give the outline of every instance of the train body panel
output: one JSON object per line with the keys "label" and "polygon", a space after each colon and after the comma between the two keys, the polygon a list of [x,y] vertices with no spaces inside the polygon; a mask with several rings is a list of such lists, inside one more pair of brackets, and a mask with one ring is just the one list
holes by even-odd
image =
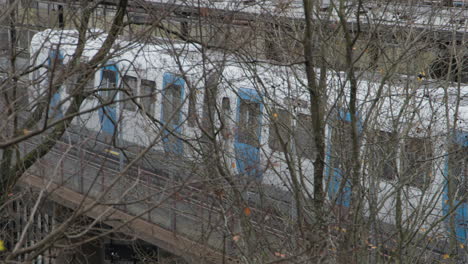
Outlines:
{"label": "train body panel", "polygon": [[[152,150],[173,157],[199,162],[202,157],[199,150],[214,138],[222,154],[222,162],[234,177],[242,177],[289,192],[300,184],[303,191],[313,192],[313,160],[317,155],[310,115],[311,103],[302,68],[277,66],[259,63],[240,63],[232,57],[221,59],[214,53],[215,61],[204,61],[196,46],[181,44],[172,45],[131,43],[122,41],[120,46],[125,47],[110,60],[100,65],[89,85],[89,91],[98,91],[83,103],[81,110],[85,113],[74,119],[73,124],[114,138],[116,143],[145,147],[151,145]],[[468,94],[468,87],[434,87],[430,82],[426,84],[408,76],[383,84],[378,80],[361,78],[358,84],[356,128],[359,143],[360,185],[368,191],[363,207],[366,215],[375,214],[386,223],[395,224],[397,220],[397,207],[401,208],[402,219],[410,225],[424,219],[418,228],[436,233],[443,233],[450,229],[445,222],[430,226],[452,210],[456,212],[455,232],[460,241],[466,241],[468,218],[466,198],[457,200],[466,189],[458,187],[448,192],[447,174],[457,174],[460,187],[467,183],[467,157],[468,108],[463,98],[455,114],[456,103],[443,103],[456,95],[462,98]],[[350,135],[351,115],[348,109],[350,86],[345,73],[331,73],[326,75],[329,83],[325,132],[326,136],[326,160],[325,185],[329,204],[343,208],[351,206],[352,140]],[[52,49],[63,54],[63,65],[67,64],[76,46],[76,33],[69,31],[70,37],[65,37],[60,32],[44,31],[33,37],[31,54],[37,54],[30,60],[36,65],[46,64]],[[74,84],[66,84],[54,94],[60,95],[50,105],[62,111],[68,107]],[[33,99],[48,92],[48,68],[44,67],[30,74],[32,79],[43,76],[43,81],[30,92]],[[85,62],[95,54],[103,40],[103,35],[98,35],[88,42],[83,56]],[[447,157],[450,144],[459,155],[453,166]],[[455,197],[455,205],[446,205],[449,194]],[[112,87],[121,89],[113,93],[109,92]],[[451,129],[456,122],[458,134]],[[446,167],[456,167],[452,172]],[[102,107],[106,100],[111,103]]]}

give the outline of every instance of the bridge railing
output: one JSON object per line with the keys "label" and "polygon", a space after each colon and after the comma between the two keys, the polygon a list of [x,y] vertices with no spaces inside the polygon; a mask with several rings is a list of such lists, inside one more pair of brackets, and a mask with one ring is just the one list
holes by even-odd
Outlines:
{"label": "bridge railing", "polygon": [[[199,179],[189,177],[185,180],[177,180],[167,175],[161,175],[140,166],[134,166],[120,176],[122,164],[110,155],[84,148],[78,144],[73,145],[62,142],[58,142],[56,147],[31,170],[33,174],[40,176],[95,200],[104,205],[108,205],[157,225],[172,232],[176,236],[183,236],[192,240],[228,254],[234,254],[236,250],[236,241],[231,238],[240,232],[240,215],[243,208],[234,208],[230,206],[230,202],[216,194],[205,189]],[[276,214],[272,208],[264,209],[251,204],[250,210],[252,215],[249,220],[252,227],[262,231],[265,236],[277,240],[285,237],[284,222],[281,215]],[[30,140],[23,148],[32,148],[36,144]]]}

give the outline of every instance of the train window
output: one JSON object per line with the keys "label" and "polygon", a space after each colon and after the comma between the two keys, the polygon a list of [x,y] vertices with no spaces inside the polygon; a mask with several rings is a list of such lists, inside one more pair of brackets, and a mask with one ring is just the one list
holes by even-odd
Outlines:
{"label": "train window", "polygon": [[396,141],[395,134],[391,132],[382,131],[378,131],[370,136],[369,140],[370,152],[370,163],[371,175],[377,175],[381,178],[388,180],[392,180],[396,179],[397,171],[397,151],[396,146],[398,145]]}
{"label": "train window", "polygon": [[432,180],[432,146],[430,138],[407,138],[404,142],[404,146],[402,150],[401,161],[402,159],[402,168],[401,179],[402,183],[417,187],[421,189],[427,188]]}
{"label": "train window", "polygon": [[272,115],[269,120],[271,120],[269,130],[269,147],[274,151],[278,151],[283,152],[288,149],[283,148],[288,146],[290,140],[291,126],[291,116],[289,112],[285,110],[281,109],[272,109]]}
{"label": "train window", "polygon": [[[66,87],[66,92],[70,95],[74,95],[74,91],[77,86],[81,85],[84,80],[85,77],[83,73],[73,73],[67,78],[65,83]],[[90,78],[86,81],[85,87],[83,89],[87,91],[91,91],[94,90],[94,74],[91,74]],[[82,56],[80,59],[80,63],[85,63],[90,59],[86,56]]]}
{"label": "train window", "polygon": [[205,90],[203,102],[203,115],[201,120],[203,129],[204,130],[211,134],[211,131],[213,131],[213,122],[215,115],[216,111],[215,107],[216,105],[215,100],[218,89],[218,85],[220,80],[220,77],[217,72],[215,72],[208,75],[206,81],[205,86]]}
{"label": "train window", "polygon": [[57,54],[57,51],[53,50],[52,52],[52,49],[49,55],[49,61],[48,78],[49,84],[55,79],[58,77],[53,74],[57,74],[58,70],[59,70],[63,69],[63,65],[64,65],[63,61],[63,57],[59,55],[60,56],[55,55]]}
{"label": "train window", "polygon": [[338,120],[335,120],[332,125],[331,146],[330,157],[331,155],[331,166],[336,169],[339,169],[342,175],[348,175],[351,170],[352,145],[352,141],[350,140],[351,128],[351,122],[343,120],[339,116]]}
{"label": "train window", "polygon": [[298,114],[297,119],[297,126],[295,131],[295,135],[296,151],[299,156],[304,158],[313,159],[315,156],[316,151],[314,135],[313,132],[311,116],[303,114]]}
{"label": "train window", "polygon": [[222,127],[223,127],[221,132],[223,137],[225,139],[229,137],[230,130],[228,126],[229,120],[228,122],[229,117],[231,114],[230,99],[227,97],[223,97],[222,100],[222,106],[220,120],[221,118]]}
{"label": "train window", "polygon": [[64,64],[63,60],[64,60],[62,56],[56,56],[56,51],[52,51],[49,56],[49,72],[51,72],[62,69]]}
{"label": "train window", "polygon": [[164,94],[163,107],[163,120],[165,123],[169,123],[177,126],[180,122],[180,115],[174,113],[180,112],[180,108],[182,103],[181,92],[182,88],[180,85],[170,84],[165,88]]}
{"label": "train window", "polygon": [[122,83],[122,87],[125,91],[126,92],[122,92],[123,105],[123,109],[126,110],[132,111],[136,111],[136,106],[134,102],[135,99],[131,99],[137,94],[137,78],[131,76],[125,75],[123,78]]}
{"label": "train window", "polygon": [[86,82],[85,90],[89,91],[93,91],[95,88],[94,78],[94,74],[92,74],[88,80]]}
{"label": "train window", "polygon": [[66,90],[67,94],[72,95],[73,95],[73,92],[78,82],[79,78],[79,74],[74,74],[70,76],[69,76],[67,80],[66,81]]}
{"label": "train window", "polygon": [[197,92],[195,87],[191,87],[189,84],[190,90],[189,96],[188,115],[188,126],[193,127],[196,125],[196,116],[197,118],[196,110]]}
{"label": "train window", "polygon": [[103,102],[110,102],[114,100],[117,92],[117,90],[115,90],[116,84],[116,72],[111,70],[103,70],[102,77],[101,85],[100,88],[104,90],[101,93],[101,95]]}
{"label": "train window", "polygon": [[452,147],[449,156],[449,176],[452,177],[453,186],[456,187],[454,199],[457,201],[468,201],[468,147]]}
{"label": "train window", "polygon": [[35,91],[39,91],[40,87],[40,85],[43,79],[42,80],[41,74],[39,70],[35,70],[34,72],[33,70],[32,84],[35,90]]}
{"label": "train window", "polygon": [[240,108],[238,130],[239,131],[238,136],[238,142],[258,147],[259,147],[259,135],[258,135],[260,123],[260,104],[251,101],[241,100],[240,103]]}
{"label": "train window", "polygon": [[141,82],[141,96],[142,96],[141,100],[141,104],[143,108],[146,113],[153,114],[154,106],[154,104],[156,100],[156,84],[154,81],[142,79]]}
{"label": "train window", "polygon": [[[82,74],[73,74],[67,79],[66,84],[66,92],[70,95],[74,95],[74,90],[77,86],[81,84],[80,82],[82,82],[84,77]],[[87,81],[85,86],[84,89],[88,91],[90,91],[94,89],[94,80],[92,75],[88,81]]]}

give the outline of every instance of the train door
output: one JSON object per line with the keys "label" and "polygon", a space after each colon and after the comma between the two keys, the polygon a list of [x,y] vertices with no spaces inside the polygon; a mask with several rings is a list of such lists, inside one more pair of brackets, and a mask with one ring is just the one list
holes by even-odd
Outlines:
{"label": "train door", "polygon": [[[118,71],[116,66],[112,65],[110,66],[106,66],[102,69],[101,74],[101,78],[100,89],[104,89],[99,93],[102,99],[101,103],[106,104],[116,99],[117,90],[111,90],[117,88],[118,78]],[[117,104],[113,103],[99,108],[99,115],[101,127],[102,131],[110,135],[116,135],[117,122],[116,105]],[[108,89],[110,90],[103,90]]]}
{"label": "train door", "polygon": [[446,170],[446,175],[452,179],[450,190],[451,194],[449,194],[449,187],[447,183],[444,192],[444,212],[449,214],[450,208],[449,202],[451,197],[453,200],[453,206],[456,208],[454,212],[455,214],[455,234],[458,240],[462,243],[468,243],[468,196],[467,198],[468,190],[468,132],[458,132],[456,135],[452,149],[451,149],[447,159]]}
{"label": "train door", "polygon": [[163,77],[162,106],[161,116],[162,122],[167,127],[164,131],[163,145],[165,152],[179,155],[183,155],[183,142],[177,135],[181,133],[182,127],[182,105],[184,94],[185,81],[181,78],[173,74],[165,73]]}
{"label": "train door", "polygon": [[351,116],[349,112],[339,111],[331,127],[329,136],[327,154],[328,165],[326,172],[326,178],[328,182],[328,192],[329,198],[333,200],[336,199],[336,204],[348,207],[350,206],[351,194],[351,185],[349,177],[351,170],[351,157],[352,143],[350,139],[351,120]]}
{"label": "train door", "polygon": [[252,89],[243,89],[241,88],[238,93],[237,116],[237,130],[234,143],[236,163],[239,174],[246,175],[257,178],[261,177],[263,172],[260,167],[260,153],[261,123],[263,106],[260,99],[258,92]]}
{"label": "train door", "polygon": [[[50,49],[48,57],[48,84],[46,89],[54,89],[54,87],[51,88],[50,84],[57,78],[59,73],[58,69],[61,69],[63,66],[63,62],[64,58],[58,49]],[[63,118],[63,114],[60,105],[61,98],[59,88],[54,91],[48,91],[53,94],[51,96],[49,112],[49,117],[55,119]]]}

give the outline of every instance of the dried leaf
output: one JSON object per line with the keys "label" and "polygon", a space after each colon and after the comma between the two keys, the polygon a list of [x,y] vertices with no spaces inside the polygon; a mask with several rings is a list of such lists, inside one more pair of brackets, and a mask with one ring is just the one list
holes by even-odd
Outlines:
{"label": "dried leaf", "polygon": [[249,207],[245,207],[243,211],[245,212],[243,213],[247,216],[250,216],[251,214],[251,209]]}
{"label": "dried leaf", "polygon": [[224,196],[224,190],[222,189],[216,189],[215,191],[214,189],[214,194],[219,198],[223,198]]}

